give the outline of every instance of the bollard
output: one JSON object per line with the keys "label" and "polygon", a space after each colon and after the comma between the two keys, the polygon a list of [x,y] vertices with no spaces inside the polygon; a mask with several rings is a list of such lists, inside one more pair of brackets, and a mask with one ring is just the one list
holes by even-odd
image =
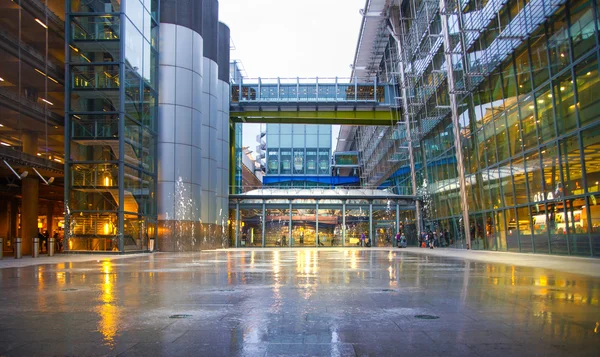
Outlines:
{"label": "bollard", "polygon": [[54,256],[55,250],[55,239],[52,237],[51,236],[48,240],[48,245],[47,250],[49,258],[50,257]]}
{"label": "bollard", "polygon": [[152,252],[154,251],[154,238],[150,238],[149,241],[149,251]]}
{"label": "bollard", "polygon": [[32,253],[32,257],[35,258],[39,257],[39,238],[35,237],[34,239],[33,237],[33,244]]}
{"label": "bollard", "polygon": [[21,242],[21,238],[18,238],[18,236],[15,240],[15,259],[21,259],[22,257]]}
{"label": "bollard", "polygon": [[0,260],[2,260],[3,256],[3,238],[0,238]]}

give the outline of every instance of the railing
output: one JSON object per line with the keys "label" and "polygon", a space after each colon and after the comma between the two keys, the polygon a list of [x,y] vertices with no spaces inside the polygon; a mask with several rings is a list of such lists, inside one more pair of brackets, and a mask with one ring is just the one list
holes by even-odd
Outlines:
{"label": "railing", "polygon": [[231,99],[232,103],[249,102],[374,102],[388,105],[393,102],[395,96],[393,86],[386,83],[359,83],[354,80],[339,78],[297,78],[293,79],[279,78],[272,79],[266,78],[242,78],[239,82],[231,84]]}
{"label": "railing", "polygon": [[119,16],[106,15],[100,16],[73,16],[71,27],[71,35],[73,40],[119,40],[120,22]]}
{"label": "railing", "polygon": [[[256,191],[249,194],[254,196],[265,194],[264,198],[269,199],[272,190],[290,190],[290,199],[294,199],[294,195],[301,194],[309,194],[309,191],[313,191],[315,200],[322,196],[326,196],[339,195],[339,199],[344,199],[344,195],[347,195],[347,190],[379,190],[384,197],[387,194],[396,194],[402,196],[413,196],[412,190],[412,186],[399,186],[393,185],[385,187],[379,186],[374,186],[360,185],[359,183],[332,187],[327,186],[311,187],[306,187],[302,185],[278,186],[260,185],[262,186],[248,185],[244,185],[241,187],[236,186],[234,187],[230,186],[230,192],[236,192],[235,194],[249,193],[251,191]],[[365,199],[376,199],[381,198],[378,196],[371,197],[365,195]],[[293,191],[293,190],[307,190],[303,192]]]}

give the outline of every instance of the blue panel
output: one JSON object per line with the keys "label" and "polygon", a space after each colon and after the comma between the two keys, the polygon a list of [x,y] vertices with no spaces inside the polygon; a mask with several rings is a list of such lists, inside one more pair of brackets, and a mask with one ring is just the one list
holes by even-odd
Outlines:
{"label": "blue panel", "polygon": [[333,185],[350,184],[354,183],[359,184],[359,177],[352,177],[330,176],[289,176],[286,175],[282,176],[263,176],[263,184],[267,185],[272,184],[288,182],[310,182],[328,184]]}

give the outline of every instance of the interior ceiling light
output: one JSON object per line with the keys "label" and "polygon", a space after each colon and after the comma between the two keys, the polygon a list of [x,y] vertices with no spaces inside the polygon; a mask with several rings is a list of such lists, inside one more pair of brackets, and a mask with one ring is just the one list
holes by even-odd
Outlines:
{"label": "interior ceiling light", "polygon": [[2,124],[0,124],[0,127],[4,127],[4,125]]}
{"label": "interior ceiling light", "polygon": [[4,80],[4,79],[0,77],[0,82],[3,82]]}
{"label": "interior ceiling light", "polygon": [[1,145],[6,146],[11,146],[11,145],[5,142],[0,142]]}
{"label": "interior ceiling light", "polygon": [[35,21],[37,22],[42,26],[47,29],[48,28],[46,24],[45,24],[40,20],[36,18]]}
{"label": "interior ceiling light", "polygon": [[45,102],[50,105],[53,105],[53,103],[43,98],[40,99],[44,102]]}
{"label": "interior ceiling light", "polygon": [[36,68],[34,68],[35,71],[46,77],[50,80],[56,83],[58,83],[58,81],[51,77],[47,75],[47,74],[40,70]]}

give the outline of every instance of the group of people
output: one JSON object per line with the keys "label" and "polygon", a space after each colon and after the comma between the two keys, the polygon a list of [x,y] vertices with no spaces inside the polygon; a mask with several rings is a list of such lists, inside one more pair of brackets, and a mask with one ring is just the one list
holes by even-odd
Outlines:
{"label": "group of people", "polygon": [[430,228],[427,232],[424,231],[420,233],[419,240],[419,246],[423,248],[427,248],[434,249],[434,247],[441,247],[450,246],[451,242],[448,230],[443,230],[432,232]]}
{"label": "group of people", "polygon": [[[43,232],[38,232],[38,234],[37,238],[39,238],[39,249],[40,253],[47,252],[48,252],[49,234],[50,233],[46,230],[42,233]],[[56,251],[58,252],[62,252],[63,250],[63,240],[59,233],[55,231],[53,236],[55,244],[56,244]]]}

